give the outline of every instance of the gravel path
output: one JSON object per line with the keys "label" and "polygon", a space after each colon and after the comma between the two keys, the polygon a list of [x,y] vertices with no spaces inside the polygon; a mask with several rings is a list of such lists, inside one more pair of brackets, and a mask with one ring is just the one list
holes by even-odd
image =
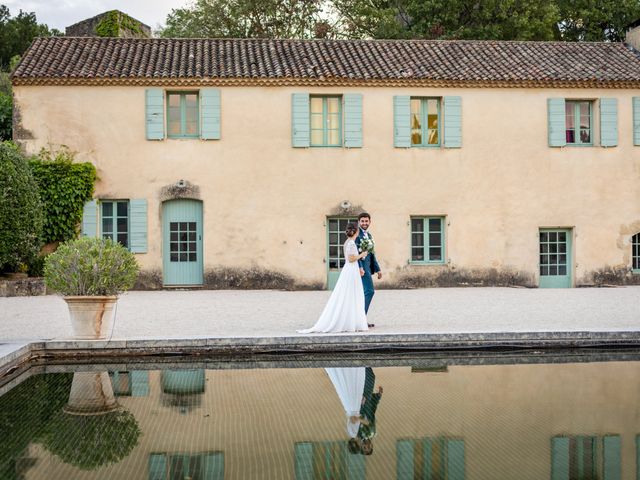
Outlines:
{"label": "gravel path", "polygon": [[[411,290],[384,290],[376,292],[368,319],[376,324],[374,333],[431,333],[577,331],[634,331],[640,328],[640,286],[613,288],[543,289],[497,288],[442,288]],[[296,329],[311,326],[319,315],[330,293],[325,291],[299,292],[269,291],[170,291],[142,292],[136,291],[124,294],[119,301],[113,339],[237,336],[241,337],[295,335]],[[56,296],[0,298],[0,343],[70,337],[71,333],[65,301]]]}

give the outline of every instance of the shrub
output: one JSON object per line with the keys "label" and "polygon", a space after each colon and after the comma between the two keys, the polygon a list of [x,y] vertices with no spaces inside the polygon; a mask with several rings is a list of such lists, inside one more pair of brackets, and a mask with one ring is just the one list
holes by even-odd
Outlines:
{"label": "shrub", "polygon": [[88,162],[82,163],[74,163],[75,153],[64,147],[56,152],[42,149],[38,156],[32,158],[29,163],[38,185],[40,195],[44,210],[44,220],[42,240],[46,243],[67,241],[77,237],[78,231],[78,226],[81,222],[84,204],[92,198],[96,176],[96,170],[93,164]]}
{"label": "shrub", "polygon": [[128,455],[137,444],[141,432],[134,416],[129,412],[122,410],[118,410],[109,413],[96,415],[74,415],[61,411],[52,418],[41,438],[41,442],[46,449],[59,457],[64,462],[84,470],[91,470],[110,463],[117,463]]}
{"label": "shrub", "polygon": [[139,268],[133,254],[120,244],[109,239],[84,237],[61,244],[56,251],[47,257],[44,270],[45,281],[47,286],[65,296],[89,296],[116,295],[131,288],[135,282]]}
{"label": "shrub", "polygon": [[31,262],[37,255],[40,249],[43,220],[42,206],[36,183],[26,160],[15,145],[4,141],[0,146],[0,271],[15,271],[19,268]]}

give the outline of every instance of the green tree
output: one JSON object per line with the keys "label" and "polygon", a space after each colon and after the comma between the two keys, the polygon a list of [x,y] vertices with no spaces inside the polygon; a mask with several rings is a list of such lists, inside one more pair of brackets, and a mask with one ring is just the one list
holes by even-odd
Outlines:
{"label": "green tree", "polygon": [[170,38],[190,37],[211,38],[312,38],[316,36],[327,36],[331,33],[327,22],[322,13],[323,0],[197,0],[191,7],[173,9],[167,18],[166,25],[159,33],[161,37]]}
{"label": "green tree", "polygon": [[2,142],[0,146],[0,271],[6,271],[15,272],[27,266],[37,255],[40,249],[43,220],[43,211],[36,182],[26,159],[16,146],[8,142]]}
{"label": "green tree", "polygon": [[555,24],[558,18],[558,8],[554,0],[357,0],[331,0],[342,21],[341,27],[348,37],[363,38],[408,38],[431,39],[485,39],[508,40],[553,40],[556,32]]}
{"label": "green tree", "polygon": [[624,40],[626,26],[640,18],[640,0],[557,0],[560,18],[558,25],[558,35],[560,39],[570,41],[607,41],[618,42]]}
{"label": "green tree", "polygon": [[0,68],[5,70],[9,67],[12,57],[23,54],[29,46],[34,38],[40,36],[58,36],[63,34],[55,29],[49,29],[46,24],[38,24],[35,12],[24,12],[20,10],[17,16],[11,17],[10,10],[4,5],[0,5]]}
{"label": "green tree", "polygon": [[6,141],[12,139],[12,98],[11,94],[7,94],[1,91],[0,92],[0,141]]}

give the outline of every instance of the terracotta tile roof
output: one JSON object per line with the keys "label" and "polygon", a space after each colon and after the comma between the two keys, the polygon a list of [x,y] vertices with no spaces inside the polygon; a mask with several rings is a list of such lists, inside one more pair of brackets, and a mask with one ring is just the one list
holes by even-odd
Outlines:
{"label": "terracotta tile roof", "polygon": [[137,39],[82,37],[36,38],[12,76],[14,84],[82,84],[87,83],[110,84],[257,84],[308,85],[365,84],[380,85],[414,84],[419,85],[560,86],[640,87],[640,55],[622,43],[517,42],[505,41],[392,41],[224,39]]}

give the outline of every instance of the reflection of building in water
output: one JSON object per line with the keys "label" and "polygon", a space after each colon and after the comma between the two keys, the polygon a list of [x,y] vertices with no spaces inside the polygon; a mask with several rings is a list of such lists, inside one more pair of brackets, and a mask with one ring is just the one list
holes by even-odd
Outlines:
{"label": "reflection of building in water", "polygon": [[25,472],[25,479],[152,479],[183,478],[208,466],[221,479],[317,479],[334,469],[332,478],[380,480],[414,478],[429,471],[448,480],[527,480],[580,478],[580,472],[594,472],[594,479],[635,479],[636,465],[636,434],[640,433],[637,390],[640,383],[638,363],[616,362],[610,363],[489,366],[452,366],[446,371],[412,373],[411,367],[375,368],[376,384],[384,385],[384,399],[376,414],[378,427],[373,456],[353,456],[344,449],[346,441],[344,410],[324,369],[204,370],[205,390],[195,395],[201,400],[185,414],[162,400],[171,388],[166,375],[158,371],[148,372],[148,397],[118,396],[118,403],[134,415],[142,432],[135,450],[121,462],[88,472],[71,467],[33,443],[24,456],[38,461]]}
{"label": "reflection of building in water", "polygon": [[196,369],[194,370],[163,370],[161,373],[162,397],[162,406],[177,407],[182,414],[186,413],[201,405],[202,401],[202,395],[205,391],[205,369]]}

